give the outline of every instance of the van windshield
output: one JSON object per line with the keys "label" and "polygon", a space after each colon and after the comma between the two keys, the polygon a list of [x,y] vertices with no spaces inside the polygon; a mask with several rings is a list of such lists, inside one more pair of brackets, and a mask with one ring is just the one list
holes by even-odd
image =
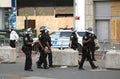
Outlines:
{"label": "van windshield", "polygon": [[60,35],[60,37],[70,37],[70,36],[72,32],[61,32]]}
{"label": "van windshield", "polygon": [[85,32],[77,32],[79,36],[83,37],[85,34]]}
{"label": "van windshield", "polygon": [[52,32],[50,35],[51,38],[59,38],[60,34],[60,32]]}

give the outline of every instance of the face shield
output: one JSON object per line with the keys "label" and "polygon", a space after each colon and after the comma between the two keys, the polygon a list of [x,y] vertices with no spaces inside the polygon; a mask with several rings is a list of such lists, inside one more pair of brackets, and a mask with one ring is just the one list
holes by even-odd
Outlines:
{"label": "face shield", "polygon": [[41,26],[40,28],[40,32],[44,32],[46,29],[46,27],[45,26]]}
{"label": "face shield", "polygon": [[27,35],[31,36],[32,34],[32,30],[33,29],[29,28],[23,33],[26,35]]}
{"label": "face shield", "polygon": [[51,30],[47,28],[45,31],[45,33],[49,33],[50,31]]}
{"label": "face shield", "polygon": [[27,31],[30,35],[32,33],[32,29],[30,28],[28,28]]}

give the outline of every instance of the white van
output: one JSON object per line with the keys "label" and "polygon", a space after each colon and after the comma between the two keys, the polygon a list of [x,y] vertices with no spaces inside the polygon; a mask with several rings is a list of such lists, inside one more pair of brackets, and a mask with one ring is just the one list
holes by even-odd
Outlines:
{"label": "white van", "polygon": [[[73,31],[71,30],[59,30],[52,32],[50,35],[51,39],[52,47],[62,49],[68,48],[69,46],[70,39],[70,35],[71,35]],[[78,46],[79,49],[82,45],[82,38],[85,34],[85,30],[83,31],[76,31],[76,34],[78,38],[78,44],[79,48]]]}
{"label": "white van", "polygon": [[[57,30],[55,31],[50,34],[51,40],[51,41],[52,46],[50,47],[55,48],[62,49],[69,48],[70,36],[71,35],[73,31],[71,30]],[[80,31],[76,31],[76,34],[78,38],[78,46],[77,44],[78,48],[78,51],[81,51],[82,42],[82,38],[85,34],[86,30],[82,30]],[[34,42],[39,39],[37,38],[32,39],[34,40]],[[35,47],[39,47],[34,45],[35,49],[37,48]]]}

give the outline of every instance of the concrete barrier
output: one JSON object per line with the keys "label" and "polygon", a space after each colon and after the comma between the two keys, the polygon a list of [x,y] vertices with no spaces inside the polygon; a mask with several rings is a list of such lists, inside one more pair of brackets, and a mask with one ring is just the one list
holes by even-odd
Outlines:
{"label": "concrete barrier", "polygon": [[120,50],[111,50],[106,53],[105,62],[105,67],[111,69],[120,69]]}
{"label": "concrete barrier", "polygon": [[78,64],[78,52],[74,50],[70,49],[58,50],[60,49],[52,49],[53,57],[53,65],[61,66],[65,65],[66,66],[77,66]]}
{"label": "concrete barrier", "polygon": [[0,62],[3,63],[15,63],[16,61],[16,48],[12,48],[9,46],[1,46],[0,49]]}

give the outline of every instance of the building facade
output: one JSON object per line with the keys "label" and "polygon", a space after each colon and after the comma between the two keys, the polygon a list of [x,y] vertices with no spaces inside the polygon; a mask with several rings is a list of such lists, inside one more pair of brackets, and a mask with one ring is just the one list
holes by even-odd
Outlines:
{"label": "building facade", "polygon": [[86,15],[85,21],[86,27],[93,27],[93,29],[97,35],[98,38],[100,42],[107,42],[116,43],[120,43],[120,32],[119,34],[120,28],[120,23],[119,25],[120,17],[120,1],[118,0],[86,0],[85,5],[86,7],[85,12],[86,10],[85,14],[86,12],[85,16]]}
{"label": "building facade", "polygon": [[[73,18],[74,13],[73,0],[55,0],[51,1],[47,0],[41,1],[41,2],[37,0],[32,0],[33,2],[28,4],[27,2],[29,2],[30,0],[27,1],[27,0],[22,3],[24,1],[20,0],[17,0],[17,12],[16,23],[17,21],[16,29],[23,29],[25,26],[25,22],[26,18],[25,16],[26,12],[28,15],[29,13],[28,20],[32,20],[34,24],[29,24],[36,27],[34,28],[37,30],[37,34],[39,34],[39,30],[40,26],[44,25],[50,27],[51,31],[57,30],[57,29],[66,27],[66,25],[72,27],[73,27],[74,17]],[[92,27],[94,31],[97,35],[98,38],[100,42],[119,42],[118,40],[120,39],[120,35],[119,31],[120,27],[119,20],[120,22],[120,1],[118,0],[85,0],[85,28]],[[3,8],[0,8],[0,28],[3,28],[3,30],[6,23],[5,22],[5,18],[4,20],[3,15],[5,15],[5,12]],[[68,4],[63,4],[63,3],[67,3]],[[49,5],[48,3],[47,1],[49,1]],[[37,4],[40,3],[42,4]],[[65,2],[66,1],[68,2]],[[36,5],[33,5],[34,4]]]}
{"label": "building facade", "polygon": [[110,40],[110,25],[111,15],[111,11],[112,7],[111,9],[111,4],[110,0],[94,0],[93,3],[93,13],[94,17],[93,22],[95,28],[94,28],[97,34],[98,38],[100,42],[109,42]]}

